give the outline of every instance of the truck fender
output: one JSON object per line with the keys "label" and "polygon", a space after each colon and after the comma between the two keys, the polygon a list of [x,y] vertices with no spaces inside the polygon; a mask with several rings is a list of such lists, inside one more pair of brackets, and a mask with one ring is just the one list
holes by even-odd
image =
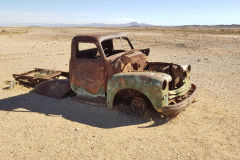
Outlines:
{"label": "truck fender", "polygon": [[164,73],[154,72],[128,72],[126,73],[121,73],[113,75],[111,80],[108,81],[107,88],[107,105],[109,108],[113,108],[113,104],[114,98],[118,92],[124,89],[134,89],[144,94],[150,101],[154,109],[160,112],[162,111],[162,106],[167,105],[168,103],[168,84],[172,79],[170,75]]}

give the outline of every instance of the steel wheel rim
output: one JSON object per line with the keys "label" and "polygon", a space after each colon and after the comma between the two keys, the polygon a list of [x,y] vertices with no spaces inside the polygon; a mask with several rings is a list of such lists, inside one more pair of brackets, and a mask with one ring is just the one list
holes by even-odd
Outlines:
{"label": "steel wheel rim", "polygon": [[140,98],[141,97],[137,97],[133,99],[130,106],[131,110],[135,113],[140,114],[138,115],[143,115],[146,110],[147,106],[147,104],[144,99]]}

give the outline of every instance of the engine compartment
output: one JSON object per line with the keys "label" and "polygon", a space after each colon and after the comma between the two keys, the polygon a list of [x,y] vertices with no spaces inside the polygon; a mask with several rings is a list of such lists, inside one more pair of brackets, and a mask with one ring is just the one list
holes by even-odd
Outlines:
{"label": "engine compartment", "polygon": [[171,75],[172,79],[172,80],[169,84],[169,90],[174,90],[179,88],[184,84],[184,80],[187,76],[187,72],[189,73],[191,69],[190,65],[184,66],[183,66],[176,64],[171,63],[157,62],[147,62],[147,64],[145,68],[143,69],[146,71],[160,72],[165,73]]}

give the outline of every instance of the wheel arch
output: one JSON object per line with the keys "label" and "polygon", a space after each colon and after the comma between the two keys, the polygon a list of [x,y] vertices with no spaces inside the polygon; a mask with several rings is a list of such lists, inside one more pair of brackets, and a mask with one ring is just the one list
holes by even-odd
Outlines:
{"label": "wheel arch", "polygon": [[[118,97],[119,96],[125,98],[122,96],[127,96],[129,95],[125,94],[127,92],[129,93],[130,91],[130,95],[132,92],[136,92],[134,94],[128,96],[133,96],[135,95],[135,96],[143,98],[150,106],[151,107],[153,107],[152,103],[150,99],[151,98],[147,96],[147,95],[140,91],[136,89],[126,88],[125,89],[121,89],[117,91],[113,97],[113,104],[114,106],[116,102]],[[121,95],[122,94],[124,95]]]}

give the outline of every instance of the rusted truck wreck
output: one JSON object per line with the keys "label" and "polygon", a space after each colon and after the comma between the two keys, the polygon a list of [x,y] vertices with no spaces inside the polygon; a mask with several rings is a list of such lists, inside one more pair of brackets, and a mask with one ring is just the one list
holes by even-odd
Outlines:
{"label": "rusted truck wreck", "polygon": [[[51,74],[40,81],[36,81],[37,85],[35,91],[44,95],[55,98],[61,98],[70,91],[74,92],[76,96],[72,98],[84,103],[97,104],[106,104],[108,108],[112,108],[120,103],[124,103],[128,105],[132,111],[140,115],[144,115],[151,107],[157,111],[165,115],[173,115],[177,114],[183,110],[194,101],[196,90],[196,86],[190,82],[190,73],[191,69],[190,65],[180,65],[171,63],[153,62],[148,62],[146,58],[149,55],[150,49],[134,49],[134,48],[128,37],[121,33],[104,33],[106,34],[86,35],[78,35],[73,38],[71,49],[71,56],[69,69],[69,73],[57,71],[52,71]],[[66,79],[58,79],[60,75],[67,77]],[[21,79],[21,75],[15,75],[18,79],[17,80]]]}

